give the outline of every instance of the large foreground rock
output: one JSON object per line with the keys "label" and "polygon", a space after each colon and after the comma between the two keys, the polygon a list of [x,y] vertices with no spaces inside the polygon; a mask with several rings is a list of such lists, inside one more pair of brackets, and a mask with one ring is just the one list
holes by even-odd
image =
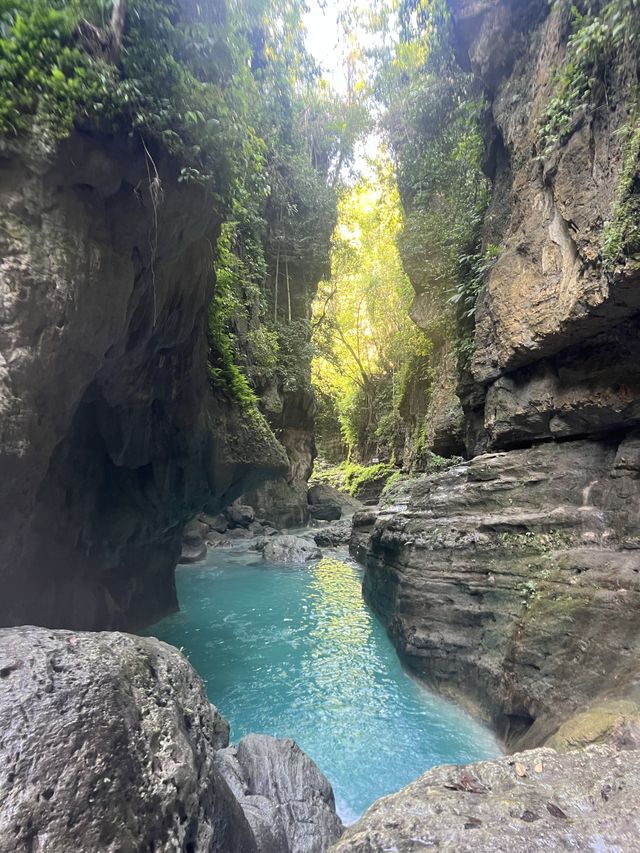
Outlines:
{"label": "large foreground rock", "polygon": [[619,752],[606,747],[592,747],[584,751],[561,755],[550,749],[534,750],[491,761],[461,767],[441,766],[430,771],[398,793],[377,801],[355,825],[348,829],[340,842],[332,849],[333,853],[377,853],[382,850],[397,853],[421,853],[426,850],[449,851],[453,853],[538,853],[542,851],[618,851],[626,853],[640,850],[640,753],[636,751]]}
{"label": "large foreground rock", "polygon": [[314,763],[292,740],[252,734],[242,739],[237,747],[232,746],[217,753],[217,766],[241,805],[258,841],[258,847],[266,853],[322,853],[341,836],[343,827],[335,811],[335,800],[330,784]]}
{"label": "large foreground rock", "polygon": [[[137,853],[141,851],[205,853],[273,853],[269,847],[261,846],[238,801],[219,771],[216,754],[228,746],[229,726],[208,701],[200,678],[179,651],[161,642],[118,633],[91,634],[25,627],[0,630],[0,849],[5,853]],[[320,850],[318,839],[324,839],[333,805],[330,786],[310,760],[298,752],[293,761],[279,760],[277,782],[292,806],[287,813],[287,839],[308,838],[308,845],[300,850]],[[273,793],[276,811],[283,802],[259,780],[256,768],[263,762],[264,751],[251,752],[252,740],[242,747],[242,762],[265,800]],[[296,821],[319,811],[319,796],[324,804],[324,824],[296,826]],[[285,747],[273,746],[273,755],[292,750],[288,741]],[[283,853],[293,853],[293,848],[284,846]]]}

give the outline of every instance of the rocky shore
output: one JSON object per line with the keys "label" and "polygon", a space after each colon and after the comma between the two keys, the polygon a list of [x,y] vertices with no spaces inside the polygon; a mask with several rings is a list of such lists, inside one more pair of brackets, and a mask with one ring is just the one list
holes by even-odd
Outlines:
{"label": "rocky shore", "polygon": [[9,853],[29,851],[124,853],[184,851],[206,853],[323,853],[342,833],[330,785],[310,759],[292,741],[252,735],[230,748],[228,724],[209,702],[198,674],[176,649],[161,642],[120,633],[80,633],[25,627],[0,630],[0,706],[2,783],[0,787],[0,849]]}
{"label": "rocky shore", "polygon": [[365,562],[364,595],[385,623],[404,661],[432,685],[480,708],[512,749],[541,745],[575,714],[611,698],[638,699],[640,683],[638,613],[640,602],[640,567],[637,549],[637,520],[640,503],[640,440],[634,434],[621,441],[542,444],[529,449],[481,455],[440,475],[424,476],[395,497],[395,505],[355,515],[351,552]]}

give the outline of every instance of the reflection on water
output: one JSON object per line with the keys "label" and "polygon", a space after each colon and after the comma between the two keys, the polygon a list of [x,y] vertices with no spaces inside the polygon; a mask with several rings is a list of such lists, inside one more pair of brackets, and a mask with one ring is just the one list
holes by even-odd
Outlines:
{"label": "reflection on water", "polygon": [[158,624],[149,632],[184,649],[206,682],[210,699],[230,721],[234,741],[251,731],[295,738],[332,781],[342,818],[351,821],[378,797],[396,790],[435,764],[463,762],[496,756],[500,750],[490,733],[445,700],[430,693],[405,673],[383,628],[361,598],[359,569],[347,562],[327,557],[316,565],[291,568],[268,564],[254,555],[215,551],[204,566],[180,569],[176,575],[182,611]]}

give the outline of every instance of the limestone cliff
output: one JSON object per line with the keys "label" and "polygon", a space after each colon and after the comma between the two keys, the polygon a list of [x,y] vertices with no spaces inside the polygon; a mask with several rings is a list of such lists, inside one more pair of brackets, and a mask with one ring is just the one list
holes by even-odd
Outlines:
{"label": "limestone cliff", "polygon": [[[351,549],[366,559],[364,594],[384,620],[396,646],[412,669],[434,686],[483,712],[511,748],[540,745],[574,714],[616,698],[640,699],[640,624],[640,568],[637,521],[640,510],[640,441],[637,437],[618,442],[580,441],[481,455],[442,474],[424,477],[377,515],[356,514]],[[625,715],[617,714],[610,721],[610,729]]]}
{"label": "limestone cliff", "polygon": [[632,40],[616,47],[613,56],[603,55],[603,68],[591,71],[602,76],[598,99],[567,116],[568,126],[551,139],[544,136],[554,96],[558,97],[560,69],[570,61],[568,43],[573,28],[569,3],[450,0],[459,55],[485,84],[488,98],[486,167],[493,182],[492,200],[485,222],[485,238],[500,249],[476,308],[475,356],[470,370],[486,395],[469,403],[479,415],[470,450],[507,447],[537,439],[588,435],[622,429],[638,422],[640,385],[637,348],[640,325],[640,269],[638,249],[630,240],[612,249],[612,231],[622,228],[623,210],[634,211],[637,205],[638,146],[638,49]]}
{"label": "limestone cliff", "polygon": [[629,713],[637,718],[640,674],[636,662],[640,633],[638,606],[640,475],[638,468],[640,271],[634,219],[622,220],[637,208],[639,170],[637,137],[638,45],[630,38],[592,72],[603,76],[590,103],[567,113],[561,132],[549,137],[574,28],[568,4],[509,0],[449,0],[457,56],[483,83],[488,104],[485,118],[486,168],[493,184],[483,240],[497,251],[475,309],[475,348],[470,373],[460,385],[470,462],[420,480],[389,508],[356,516],[351,550],[366,563],[364,593],[382,617],[406,662],[425,679],[482,710],[513,748],[543,744],[560,728],[558,743],[583,743],[591,739],[625,738]]}
{"label": "limestone cliff", "polygon": [[[4,519],[0,550],[4,578],[0,625],[31,623],[82,628],[112,627],[148,623],[176,606],[173,578],[184,523],[205,505],[213,512],[265,478],[286,469],[283,453],[271,432],[225,396],[213,394],[207,379],[207,309],[213,292],[212,247],[222,216],[203,187],[178,181],[179,165],[160,150],[146,151],[139,140],[76,132],[52,152],[28,144],[0,150],[0,503]],[[151,178],[157,168],[158,190]]]}

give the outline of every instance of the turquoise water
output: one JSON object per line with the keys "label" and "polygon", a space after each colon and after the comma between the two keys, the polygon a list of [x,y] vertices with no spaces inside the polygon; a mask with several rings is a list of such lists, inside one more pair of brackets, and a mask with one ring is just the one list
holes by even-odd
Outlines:
{"label": "turquoise water", "polygon": [[429,692],[404,671],[383,627],[361,598],[361,570],[348,562],[329,557],[307,567],[283,567],[266,563],[260,556],[249,552],[212,551],[206,564],[178,569],[177,582],[181,611],[157,624],[147,632],[183,649],[204,680],[211,700],[231,723],[233,741],[252,731],[295,739],[333,783],[339,813],[349,823],[379,797],[395,791],[435,764],[465,762],[496,756],[501,750],[490,733],[452,704]]}

